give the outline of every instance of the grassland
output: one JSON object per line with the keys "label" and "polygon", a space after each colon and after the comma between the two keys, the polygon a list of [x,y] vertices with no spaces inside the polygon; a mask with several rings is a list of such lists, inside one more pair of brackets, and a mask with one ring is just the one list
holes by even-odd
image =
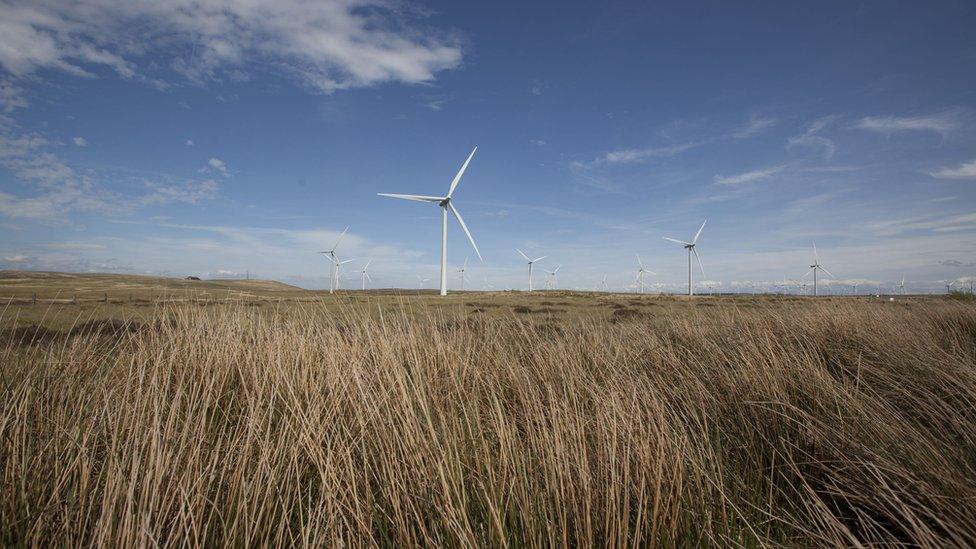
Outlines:
{"label": "grassland", "polygon": [[919,297],[889,301],[845,298],[811,299],[783,297],[695,298],[563,293],[464,293],[443,298],[414,292],[341,293],[335,297],[267,282],[189,282],[136,277],[3,274],[0,278],[0,373],[3,383],[0,405],[0,543],[7,545],[323,545],[388,546],[859,545],[971,546],[976,543],[976,309],[971,302]]}

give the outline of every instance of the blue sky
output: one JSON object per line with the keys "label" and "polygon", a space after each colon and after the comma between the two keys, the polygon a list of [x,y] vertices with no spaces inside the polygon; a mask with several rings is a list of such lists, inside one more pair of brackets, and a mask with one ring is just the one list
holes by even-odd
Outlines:
{"label": "blue sky", "polygon": [[706,284],[731,290],[800,277],[810,264],[814,240],[839,289],[854,281],[890,286],[904,275],[911,290],[945,290],[940,280],[976,276],[976,3],[962,2],[697,3],[422,3],[284,0],[270,4],[224,0],[134,1],[0,1],[0,268],[124,272],[215,277],[252,273],[317,289],[328,285],[327,262],[314,252],[328,248],[345,225],[351,228],[338,253],[352,262],[343,285],[359,285],[355,270],[369,257],[374,286],[417,287],[417,275],[436,280],[439,262],[439,211],[431,205],[378,198],[376,192],[442,194],[472,147],[479,147],[455,198],[485,257],[481,264],[453,221],[449,238],[451,266],[471,258],[469,287],[522,288],[526,269],[514,248],[549,257],[540,267],[561,265],[560,287],[595,288],[605,274],[611,289],[626,290],[633,286],[637,253],[656,274],[645,279],[654,289],[679,290],[685,282],[686,254],[662,236],[686,239],[708,218],[700,243]]}

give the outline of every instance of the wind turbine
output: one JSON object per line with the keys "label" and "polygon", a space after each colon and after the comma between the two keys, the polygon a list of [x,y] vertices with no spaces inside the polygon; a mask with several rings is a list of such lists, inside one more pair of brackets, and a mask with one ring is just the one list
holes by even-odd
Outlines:
{"label": "wind turbine", "polygon": [[339,235],[334,245],[330,250],[319,252],[321,254],[326,254],[331,261],[330,268],[330,294],[334,292],[336,285],[337,272],[336,267],[338,260],[335,251],[337,249],[338,245],[348,230],[349,226],[346,226],[344,230]]}
{"label": "wind turbine", "polygon": [[636,255],[639,268],[637,274],[636,284],[639,289],[638,293],[643,294],[644,292],[644,276],[646,272],[652,275],[656,274],[655,272],[645,269],[639,256],[639,254]]}
{"label": "wind turbine", "polygon": [[533,264],[547,257],[548,256],[542,256],[538,258],[534,259],[530,259],[525,253],[518,249],[515,250],[528,262],[528,291],[533,291],[532,282],[532,278]]}
{"label": "wind turbine", "polygon": [[561,267],[561,264],[552,271],[545,271],[547,274],[545,285],[546,289],[556,289],[556,285],[558,284],[557,275],[558,271]]}
{"label": "wind turbine", "polygon": [[485,276],[484,279],[485,288],[488,289],[493,289],[496,287],[490,283],[487,276]]}
{"label": "wind turbine", "polygon": [[[340,272],[342,266],[355,260],[352,259],[340,261],[337,256],[329,256],[333,263],[334,277],[334,289],[336,290],[340,289]],[[329,293],[333,293],[331,289]]]}
{"label": "wind turbine", "polygon": [[367,278],[370,282],[371,280],[367,271],[368,267],[371,263],[371,259],[366,263],[361,271],[362,283],[362,290],[366,290],[366,284]]}
{"label": "wind turbine", "polygon": [[419,275],[417,275],[417,276],[419,283],[419,289],[423,291],[424,287],[425,282],[429,281],[429,278],[424,278]]}
{"label": "wind turbine", "polygon": [[607,292],[608,288],[607,281],[607,276],[608,275],[604,274],[601,282],[602,292]]}
{"label": "wind turbine", "polygon": [[442,209],[441,261],[440,282],[440,295],[447,295],[447,245],[448,223],[448,209],[452,212],[472,245],[479,258],[483,260],[479,250],[461,215],[452,203],[452,196],[477,149],[476,146],[465,161],[451,183],[447,195],[442,197],[435,196],[377,193],[381,196],[422,202],[437,203]]}
{"label": "wind turbine", "polygon": [[896,288],[900,289],[902,295],[905,295],[906,291],[905,281],[905,277],[903,275],[901,282],[896,287]]}
{"label": "wind turbine", "polygon": [[812,272],[813,273],[814,291],[814,296],[818,296],[818,271],[822,271],[829,276],[833,276],[827,269],[820,265],[816,246],[813,242],[814,260],[814,264],[810,266],[810,270],[805,274],[803,276],[804,278]]}
{"label": "wind turbine", "polygon": [[462,291],[464,290],[465,274],[466,271],[468,258],[466,256],[463,266],[456,271],[459,273],[460,283],[460,290]]}
{"label": "wind turbine", "polygon": [[701,271],[704,276],[703,267],[698,254],[695,248],[698,239],[708,219],[706,219],[701,226],[691,242],[688,242],[667,237],[663,239],[683,245],[688,251],[688,295],[693,296],[692,254],[694,255],[698,262]]}

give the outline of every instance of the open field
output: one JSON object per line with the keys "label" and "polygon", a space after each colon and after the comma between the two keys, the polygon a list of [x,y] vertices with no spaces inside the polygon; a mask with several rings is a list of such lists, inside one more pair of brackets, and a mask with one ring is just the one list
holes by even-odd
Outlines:
{"label": "open field", "polygon": [[267,281],[192,282],[109,275],[40,275],[8,272],[0,275],[0,375],[4,378],[0,403],[0,544],[201,545],[506,546],[679,544],[845,546],[874,543],[964,547],[976,544],[976,308],[971,302],[929,296],[895,300],[755,296],[704,298],[567,293],[466,293],[445,298],[414,292],[310,292]]}

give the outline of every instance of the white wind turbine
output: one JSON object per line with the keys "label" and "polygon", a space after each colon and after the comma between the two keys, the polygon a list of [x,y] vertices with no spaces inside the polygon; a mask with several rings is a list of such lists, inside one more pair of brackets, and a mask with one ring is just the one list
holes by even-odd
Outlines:
{"label": "white wind turbine", "polygon": [[319,252],[321,254],[325,254],[330,261],[330,293],[333,293],[336,287],[337,271],[336,265],[338,264],[338,258],[335,252],[340,242],[348,230],[349,226],[346,226],[344,230],[339,235],[334,245],[330,250]]}
{"label": "white wind turbine", "polygon": [[366,282],[368,279],[371,283],[371,279],[367,271],[368,268],[371,262],[370,258],[364,266],[361,271],[362,283],[362,290],[366,290]]}
{"label": "white wind turbine", "polygon": [[556,289],[557,283],[557,274],[562,265],[558,265],[553,271],[545,271],[547,274],[545,285],[545,289]]}
{"label": "white wind turbine", "polygon": [[[333,262],[334,280],[334,285],[333,283],[334,290],[340,290],[340,282],[341,280],[340,275],[341,267],[346,264],[356,260],[352,259],[340,261],[337,256],[330,256],[329,259]],[[333,293],[331,289],[329,293]]]}
{"label": "white wind turbine", "polygon": [[414,201],[434,203],[438,204],[442,210],[441,260],[440,283],[440,295],[447,295],[447,245],[448,223],[448,209],[452,212],[472,245],[478,257],[482,259],[480,252],[460,213],[451,202],[453,194],[477,149],[476,146],[465,161],[451,183],[447,195],[442,197],[435,196],[377,193],[382,196]]}
{"label": "white wind turbine", "polygon": [[637,293],[644,294],[644,276],[646,272],[654,276],[656,273],[645,268],[638,254],[636,255],[639,268],[637,272],[636,285],[638,286],[639,292]]}
{"label": "white wind turbine", "polygon": [[905,277],[903,276],[900,283],[896,286],[900,291],[903,296],[906,292]]}
{"label": "white wind turbine", "polygon": [[417,275],[417,276],[419,283],[419,289],[422,290],[424,289],[424,284],[431,279],[427,278],[426,278],[419,276],[421,275]]}
{"label": "white wind turbine", "polygon": [[468,259],[466,256],[463,266],[457,269],[459,275],[460,281],[460,290],[463,291],[464,289],[464,281],[465,283],[467,264]]}
{"label": "white wind turbine", "polygon": [[814,296],[818,296],[818,271],[822,271],[827,275],[832,277],[833,275],[819,263],[819,259],[815,243],[813,243],[814,259],[814,263],[810,266],[810,270],[802,276],[804,278],[812,272],[813,274],[813,278]]}
{"label": "white wind turbine", "polygon": [[666,237],[663,239],[683,245],[684,248],[688,250],[688,294],[689,296],[693,295],[693,284],[692,255],[694,255],[698,262],[702,274],[704,275],[703,267],[699,256],[695,247],[698,239],[708,219],[706,219],[701,226],[691,242],[684,241]]}
{"label": "white wind turbine", "polygon": [[533,264],[547,257],[548,256],[542,256],[535,259],[530,259],[525,253],[518,249],[515,250],[528,262],[528,291],[533,291],[532,280]]}
{"label": "white wind turbine", "polygon": [[605,273],[602,278],[601,283],[602,290],[603,292],[607,292],[608,288],[607,281],[607,276]]}

